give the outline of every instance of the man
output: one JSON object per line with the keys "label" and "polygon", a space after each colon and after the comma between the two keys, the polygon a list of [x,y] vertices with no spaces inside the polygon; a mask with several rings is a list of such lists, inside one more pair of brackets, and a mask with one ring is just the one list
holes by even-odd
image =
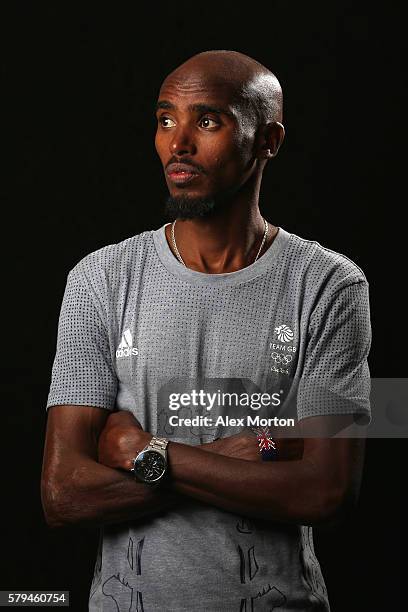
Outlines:
{"label": "man", "polygon": [[[198,54],[174,70],[161,85],[157,106],[156,150],[162,162],[169,193],[165,212],[172,222],[88,254],[69,273],[60,316],[57,347],[47,405],[48,417],[42,481],[42,498],[48,525],[98,525],[101,535],[89,603],[89,610],[175,611],[329,610],[327,592],[313,548],[312,527],[342,518],[356,502],[362,467],[362,440],[329,436],[352,422],[355,415],[369,415],[367,357],[371,343],[367,282],[361,270],[348,258],[272,225],[259,212],[259,194],[264,167],[277,153],[284,137],[281,88],[275,76],[258,62],[236,51],[211,51]],[[301,438],[275,439],[279,461],[267,461],[247,423],[218,425],[218,415],[235,415],[233,408],[218,407],[217,419],[193,422],[194,417],[208,418],[223,390],[272,391],[274,400],[262,414],[289,415],[290,398],[296,397],[297,426]],[[272,450],[271,431],[258,431],[260,445]],[[255,407],[250,405],[243,411],[253,416]]]}

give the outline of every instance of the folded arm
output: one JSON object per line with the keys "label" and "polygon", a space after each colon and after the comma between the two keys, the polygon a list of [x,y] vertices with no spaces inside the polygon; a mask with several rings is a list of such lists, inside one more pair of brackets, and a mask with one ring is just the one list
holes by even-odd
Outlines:
{"label": "folded arm", "polygon": [[[132,520],[172,508],[186,496],[229,511],[269,520],[301,524],[317,524],[331,520],[353,504],[357,497],[363,459],[362,441],[343,438],[306,438],[302,441],[302,451],[291,441],[277,440],[281,460],[277,462],[261,462],[255,437],[241,434],[198,446],[170,442],[168,449],[170,476],[165,486],[155,487],[136,482],[130,472],[131,460],[151,439],[151,434],[143,431],[131,412],[123,411],[112,413],[97,408],[80,406],[55,406],[49,410],[41,487],[42,500],[47,523],[53,527],[72,525],[95,526]],[[302,427],[307,427],[313,419],[306,419]]]}
{"label": "folded arm", "polygon": [[[108,411],[97,407],[73,405],[60,405],[49,408],[41,481],[41,497],[45,518],[49,526],[54,528],[72,525],[88,527],[92,527],[132,520],[167,509],[175,504],[180,495],[174,492],[150,488],[136,482],[130,473],[109,467],[98,462],[98,440],[110,416],[110,424],[114,415]],[[132,431],[137,429],[135,420]],[[107,427],[111,431],[117,428]]]}
{"label": "folded arm", "polygon": [[[261,462],[255,436],[241,434],[220,439],[197,447],[170,441],[168,451],[170,477],[166,486],[167,490],[187,495],[195,499],[230,511],[264,519],[299,524],[314,524],[325,523],[340,516],[354,505],[358,495],[362,469],[364,441],[359,439],[335,438],[330,436],[353,422],[351,417],[314,417],[301,421],[300,427],[305,436],[310,436],[311,432],[320,431],[319,438],[305,437],[302,441],[302,451],[290,457],[290,450],[293,446],[290,440],[277,439],[281,460],[277,462]],[[132,414],[124,412],[117,415],[117,419],[129,422],[128,432],[102,439],[99,445],[99,460],[108,465],[126,470],[131,468],[130,458],[150,442],[151,434],[138,428],[131,429]]]}
{"label": "folded arm", "polygon": [[298,524],[317,524],[331,520],[346,510],[355,499],[355,465],[361,446],[358,440],[336,439],[305,439],[303,457],[297,461],[255,462],[245,461],[237,458],[209,453],[205,457],[199,448],[171,443],[169,449],[172,489],[201,501],[217,506],[226,510],[268,520]]}

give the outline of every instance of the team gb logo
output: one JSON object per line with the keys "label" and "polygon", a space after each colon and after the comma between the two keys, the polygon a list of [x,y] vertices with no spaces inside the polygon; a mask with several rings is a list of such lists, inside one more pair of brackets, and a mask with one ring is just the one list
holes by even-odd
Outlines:
{"label": "team gb logo", "polygon": [[274,330],[280,342],[289,342],[293,340],[294,336],[294,332],[286,325],[281,325],[277,327]]}

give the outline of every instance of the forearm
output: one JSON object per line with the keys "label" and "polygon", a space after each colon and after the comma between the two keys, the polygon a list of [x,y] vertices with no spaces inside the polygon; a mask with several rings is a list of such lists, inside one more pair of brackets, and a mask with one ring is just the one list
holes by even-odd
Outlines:
{"label": "forearm", "polygon": [[201,501],[230,511],[264,519],[288,523],[303,524],[313,524],[325,519],[325,513],[330,509],[329,488],[322,487],[313,465],[304,460],[271,462],[255,462],[224,456],[210,452],[204,452],[200,448],[172,442],[168,448],[172,489]]}
{"label": "forearm", "polygon": [[182,496],[176,492],[149,486],[136,482],[133,475],[123,470],[114,469],[101,464],[88,457],[76,458],[75,467],[66,471],[66,476],[57,480],[44,477],[42,487],[43,504],[49,526],[54,527],[61,527],[69,525],[92,527],[132,520],[167,510],[175,505]]}
{"label": "forearm", "polygon": [[[299,451],[298,460],[271,462],[261,462],[255,435],[238,434],[198,446],[192,446],[171,441],[168,445],[169,478],[167,485],[162,488],[226,510],[264,519],[299,524],[312,524],[326,519],[326,514],[331,512],[335,502],[332,482],[328,482],[316,468],[314,463],[303,458],[303,453]],[[153,434],[131,426],[131,420],[127,428],[119,435],[106,436],[99,444],[99,451],[106,465],[129,469],[129,459],[135,452],[150,443]],[[130,417],[126,414],[115,417],[126,425]],[[282,459],[286,453],[279,450],[279,455]]]}

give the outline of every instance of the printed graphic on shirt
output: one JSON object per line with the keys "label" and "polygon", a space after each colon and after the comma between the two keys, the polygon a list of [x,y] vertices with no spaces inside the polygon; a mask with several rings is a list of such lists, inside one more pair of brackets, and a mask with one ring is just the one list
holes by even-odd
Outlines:
{"label": "printed graphic on shirt", "polygon": [[138,355],[138,349],[135,347],[133,347],[133,339],[132,334],[129,328],[123,332],[121,341],[117,350],[116,351],[116,357],[119,358],[134,356]]}
{"label": "printed graphic on shirt", "polygon": [[270,357],[272,364],[270,367],[271,372],[278,374],[289,375],[294,372],[294,368],[295,364],[297,347],[295,345],[295,334],[291,327],[285,324],[280,324],[274,328],[274,339],[269,343]]}
{"label": "printed graphic on shirt", "polygon": [[276,333],[279,340],[279,341],[284,342],[288,342],[293,340],[294,336],[294,332],[286,325],[280,325],[274,329],[275,333]]}
{"label": "printed graphic on shirt", "polygon": [[246,517],[240,517],[239,521],[236,525],[236,533],[235,535],[239,564],[236,569],[239,569],[239,579],[241,587],[247,591],[246,596],[241,596],[240,603],[239,612],[248,612],[266,610],[269,612],[277,609],[286,604],[287,599],[283,592],[274,584],[276,577],[271,574],[268,565],[268,560],[258,553],[257,543],[262,535],[257,536],[256,521],[251,521]]}
{"label": "printed graphic on shirt", "polygon": [[135,612],[144,612],[143,597],[139,582],[142,574],[142,554],[145,537],[140,538],[137,543],[129,536],[125,564],[126,570],[121,577],[121,572],[117,572],[104,581],[102,588],[102,593],[106,598],[110,598],[114,601],[117,610],[135,610]]}

